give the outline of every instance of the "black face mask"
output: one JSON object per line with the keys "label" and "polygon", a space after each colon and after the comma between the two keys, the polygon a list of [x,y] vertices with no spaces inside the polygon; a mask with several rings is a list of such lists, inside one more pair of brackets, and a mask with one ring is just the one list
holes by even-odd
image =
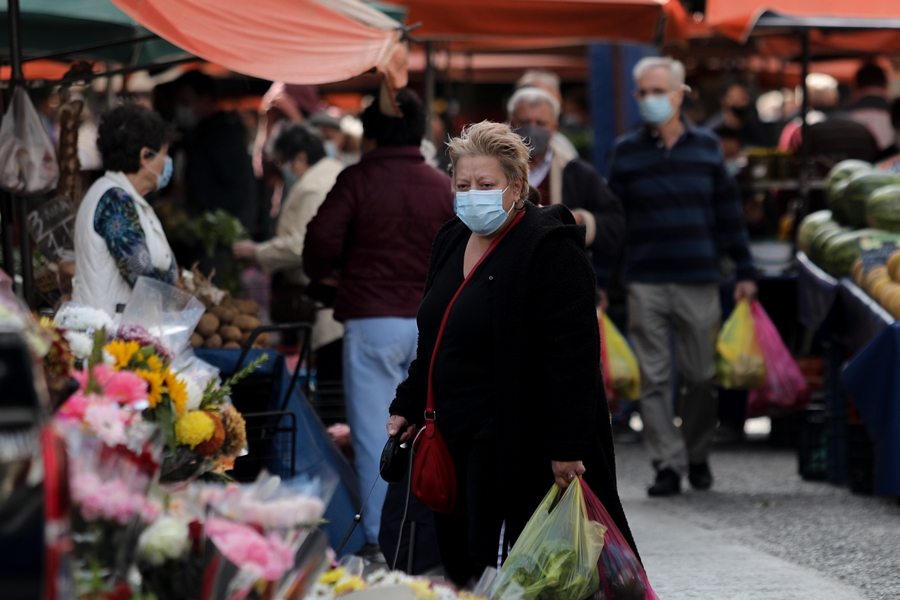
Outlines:
{"label": "black face mask", "polygon": [[750,112],[750,106],[733,106],[729,109],[736,118],[743,120],[748,116]]}
{"label": "black face mask", "polygon": [[542,127],[529,125],[516,128],[515,132],[524,138],[526,142],[531,149],[531,157],[540,156],[545,153],[549,145],[552,134],[550,130]]}

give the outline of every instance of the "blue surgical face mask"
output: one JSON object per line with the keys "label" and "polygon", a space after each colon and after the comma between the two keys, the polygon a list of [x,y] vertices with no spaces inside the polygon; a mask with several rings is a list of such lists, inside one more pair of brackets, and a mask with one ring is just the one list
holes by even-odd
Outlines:
{"label": "blue surgical face mask", "polygon": [[297,182],[299,178],[292,172],[291,167],[291,163],[286,163],[281,165],[281,172],[284,184],[285,189],[289,189]]}
{"label": "blue surgical face mask", "polygon": [[[148,169],[157,176],[157,185],[156,190],[160,190],[166,187],[170,183],[173,173],[174,168],[173,165],[173,159],[167,155],[164,160],[164,165],[162,173],[157,173],[148,166]],[[154,152],[154,156],[158,156],[158,153]]]}
{"label": "blue surgical face mask", "polygon": [[454,209],[456,214],[465,225],[474,233],[481,236],[488,236],[496,232],[503,224],[514,209],[514,205],[507,212],[503,207],[503,195],[510,187],[501,190],[497,189],[487,190],[474,190],[463,192],[456,192],[454,203]]}
{"label": "blue surgical face mask", "polygon": [[660,126],[668,122],[673,116],[675,111],[668,94],[649,95],[639,101],[639,106],[641,115],[645,122],[652,125]]}
{"label": "blue surgical face mask", "polygon": [[339,155],[339,149],[336,141],[332,140],[324,140],[323,144],[326,155],[330,158],[336,159]]}

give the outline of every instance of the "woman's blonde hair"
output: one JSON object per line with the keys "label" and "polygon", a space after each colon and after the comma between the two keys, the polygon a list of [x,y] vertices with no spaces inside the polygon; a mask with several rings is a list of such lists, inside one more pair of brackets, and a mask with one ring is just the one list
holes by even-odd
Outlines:
{"label": "woman's blonde hair", "polygon": [[459,158],[464,156],[469,157],[487,156],[495,158],[498,162],[502,171],[510,184],[516,181],[523,181],[523,198],[527,198],[529,168],[528,164],[530,152],[529,148],[521,136],[512,131],[509,125],[488,121],[469,125],[463,129],[459,137],[453,138],[448,144],[448,152],[451,162],[451,170],[455,187],[456,168]]}

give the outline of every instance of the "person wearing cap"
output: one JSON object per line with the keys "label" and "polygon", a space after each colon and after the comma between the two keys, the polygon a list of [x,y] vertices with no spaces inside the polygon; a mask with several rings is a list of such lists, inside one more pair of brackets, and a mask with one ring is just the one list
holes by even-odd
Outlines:
{"label": "person wearing cap", "polygon": [[[626,230],[623,280],[627,287],[630,337],[641,368],[641,413],[644,439],[656,474],[655,483],[647,490],[650,496],[668,496],[680,492],[681,478],[687,471],[693,489],[708,490],[714,481],[707,461],[717,420],[715,341],[720,323],[720,252],[728,255],[736,265],[735,302],[756,296],[755,274],[737,186],[727,170],[720,140],[710,131],[690,124],[679,114],[684,95],[684,65],[670,58],[650,57],[637,62],[633,74],[640,112],[647,125],[617,141],[610,169],[610,189],[622,199],[626,217]],[[681,429],[675,425],[671,393],[672,359],[669,342],[672,331],[679,373],[686,391],[681,405]]]}

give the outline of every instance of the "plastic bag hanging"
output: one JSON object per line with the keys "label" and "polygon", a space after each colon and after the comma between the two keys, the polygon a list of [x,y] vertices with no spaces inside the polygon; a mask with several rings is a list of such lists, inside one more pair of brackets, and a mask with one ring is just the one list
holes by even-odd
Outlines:
{"label": "plastic bag hanging", "polygon": [[717,341],[716,380],[718,384],[727,389],[743,389],[748,390],[762,387],[766,380],[766,364],[757,337],[753,317],[750,310],[749,302],[745,299],[739,302],[721,330]]}
{"label": "plastic bag hanging", "polygon": [[46,193],[56,188],[59,177],[59,169],[54,146],[43,126],[41,119],[24,89],[17,86],[13,91],[11,100],[7,111],[0,122],[0,188],[12,193],[23,195]]}
{"label": "plastic bag hanging", "polygon": [[806,381],[796,362],[784,344],[778,331],[759,302],[755,301],[750,306],[755,325],[756,336],[765,360],[766,370],[765,385],[760,389],[751,391],[748,397],[748,417],[752,417],[782,414],[797,408],[798,401],[804,400],[807,389]]}
{"label": "plastic bag hanging", "polygon": [[642,564],[602,503],[588,486],[582,483],[588,518],[607,527],[603,547],[598,564],[600,579],[600,589],[594,597],[595,600],[660,600],[652,589]]}
{"label": "plastic bag hanging", "polygon": [[557,484],[552,487],[526,525],[511,551],[492,587],[491,599],[505,600],[520,596],[531,600],[584,599],[596,593],[600,585],[597,565],[603,546],[606,527],[588,519],[580,478],[576,478],[565,492]]}
{"label": "plastic bag hanging", "polygon": [[635,355],[625,338],[605,312],[600,315],[601,349],[601,356],[603,363],[603,374],[608,400],[635,400],[640,397],[641,385],[639,364]]}

